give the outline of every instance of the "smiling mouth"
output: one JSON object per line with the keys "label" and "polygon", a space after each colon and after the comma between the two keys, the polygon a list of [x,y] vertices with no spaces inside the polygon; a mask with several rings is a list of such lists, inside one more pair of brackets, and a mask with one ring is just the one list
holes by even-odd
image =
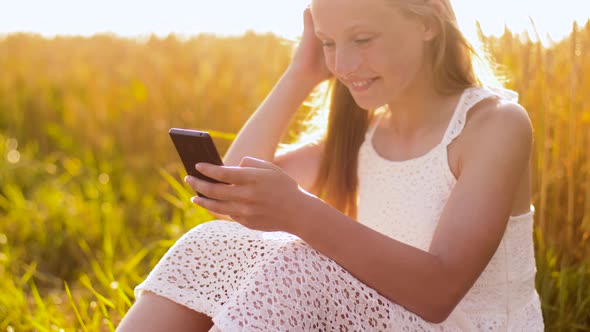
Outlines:
{"label": "smiling mouth", "polygon": [[353,91],[358,92],[367,91],[370,87],[378,78],[370,78],[372,79],[358,80],[350,80],[346,81],[346,85]]}

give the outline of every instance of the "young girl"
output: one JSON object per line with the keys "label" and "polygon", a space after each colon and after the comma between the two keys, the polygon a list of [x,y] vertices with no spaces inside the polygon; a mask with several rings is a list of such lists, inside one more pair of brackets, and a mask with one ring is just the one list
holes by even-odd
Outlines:
{"label": "young girl", "polygon": [[[535,266],[532,233],[533,219],[530,192],[531,125],[525,110],[514,102],[515,93],[484,87],[472,64],[474,52],[459,31],[449,0],[314,0],[306,12],[303,38],[290,66],[266,100],[246,124],[225,156],[225,168],[202,163],[196,166],[199,171],[226,184],[212,184],[188,176],[187,183],[210,199],[195,197],[192,201],[216,214],[229,216],[235,221],[214,221],[202,224],[184,235],[168,252],[136,291],[138,299],[120,326],[120,331],[333,331],[402,331],[429,330],[542,331],[544,327],[539,298],[535,288]],[[274,157],[278,142],[294,113],[315,86],[328,78],[333,79],[329,120],[326,136],[320,141]]]}

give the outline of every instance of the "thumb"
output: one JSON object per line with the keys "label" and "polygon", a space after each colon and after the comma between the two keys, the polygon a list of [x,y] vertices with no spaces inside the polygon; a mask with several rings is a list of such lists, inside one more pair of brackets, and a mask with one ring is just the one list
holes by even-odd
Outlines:
{"label": "thumb", "polygon": [[313,30],[314,26],[310,8],[308,5],[304,11],[304,28],[307,30]]}
{"label": "thumb", "polygon": [[278,169],[278,166],[274,165],[273,163],[269,162],[259,159],[251,157],[243,157],[239,165],[241,167],[250,167],[255,168],[270,169],[274,170]]}

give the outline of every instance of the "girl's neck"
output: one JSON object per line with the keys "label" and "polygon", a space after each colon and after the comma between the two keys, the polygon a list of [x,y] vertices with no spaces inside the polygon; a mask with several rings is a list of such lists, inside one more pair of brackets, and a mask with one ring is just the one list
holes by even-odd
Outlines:
{"label": "girl's neck", "polygon": [[449,112],[453,111],[457,101],[458,96],[454,95],[449,96],[440,93],[436,90],[432,79],[426,75],[418,75],[422,80],[415,80],[393,101],[386,105],[387,113],[387,126],[391,134],[397,137],[410,139],[415,136],[420,135],[438,125],[443,121],[448,120]]}

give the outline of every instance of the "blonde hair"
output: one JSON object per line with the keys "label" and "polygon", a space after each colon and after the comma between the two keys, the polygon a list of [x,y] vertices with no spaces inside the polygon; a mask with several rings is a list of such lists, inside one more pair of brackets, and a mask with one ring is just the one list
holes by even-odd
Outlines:
{"label": "blonde hair", "polygon": [[[318,107],[315,115],[310,122],[310,130],[302,133],[301,138],[322,137],[325,142],[319,169],[312,191],[316,192],[326,202],[352,218],[356,218],[358,183],[357,173],[358,167],[358,153],[375,110],[369,111],[360,108],[356,103],[346,87],[337,80],[332,79],[328,86],[323,85],[319,88],[326,90],[323,94],[329,102],[327,107]],[[457,21],[449,0],[385,0],[411,16],[434,19],[439,28],[439,33],[430,43],[429,60],[433,70],[434,85],[438,92],[444,94],[453,94],[474,86],[501,86],[500,82],[496,77],[488,59],[474,48],[459,29]],[[439,6],[435,6],[429,1],[440,1]]]}

